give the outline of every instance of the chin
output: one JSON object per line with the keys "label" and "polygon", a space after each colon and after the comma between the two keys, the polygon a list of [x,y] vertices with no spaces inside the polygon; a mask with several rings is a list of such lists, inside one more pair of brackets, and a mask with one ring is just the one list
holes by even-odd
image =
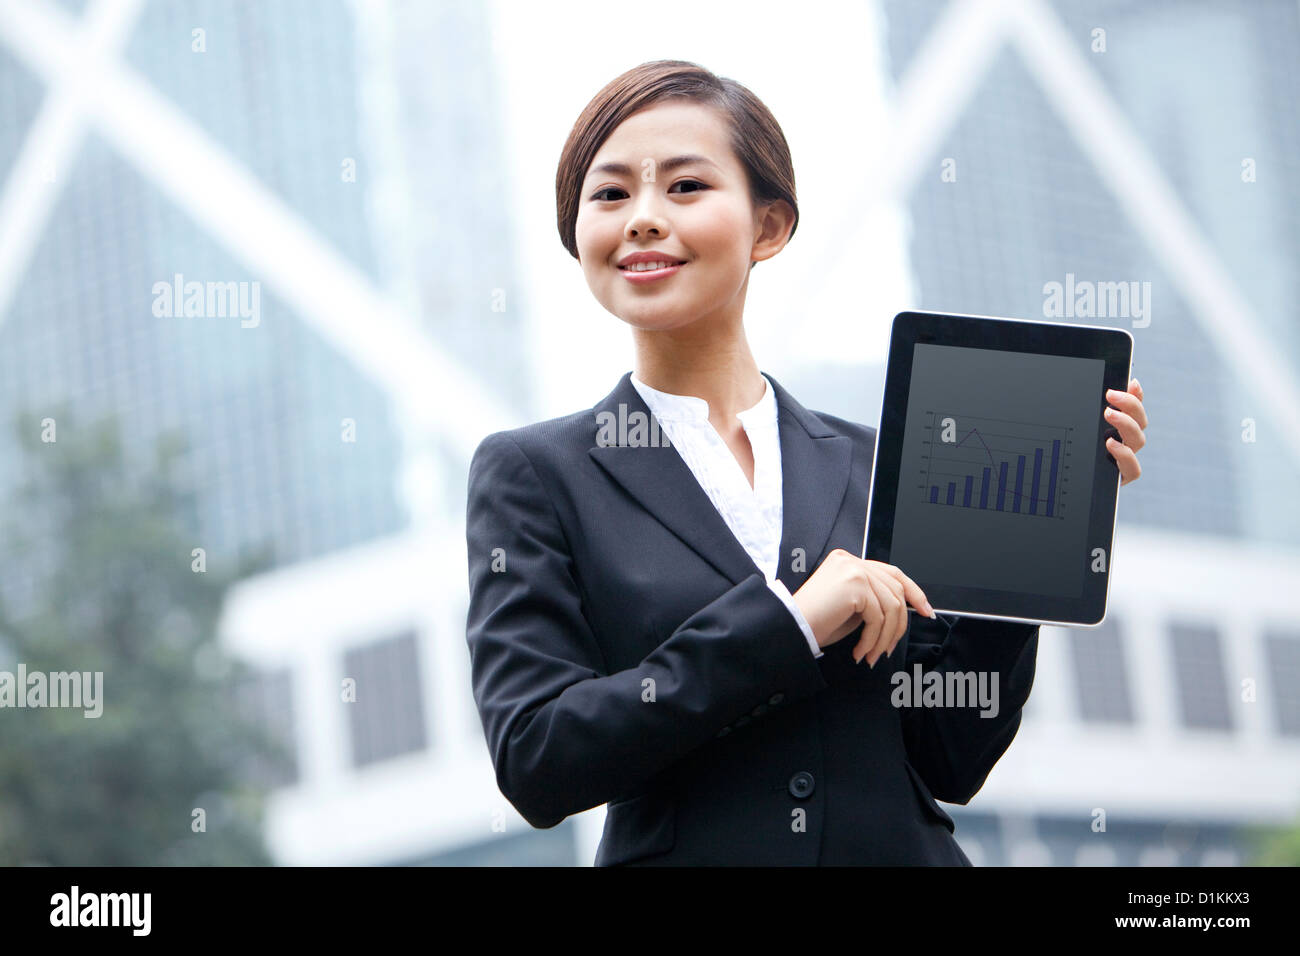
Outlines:
{"label": "chin", "polygon": [[635,328],[645,331],[664,331],[684,327],[695,321],[694,317],[684,317],[679,314],[661,314],[646,315],[633,312],[618,315],[625,323]]}

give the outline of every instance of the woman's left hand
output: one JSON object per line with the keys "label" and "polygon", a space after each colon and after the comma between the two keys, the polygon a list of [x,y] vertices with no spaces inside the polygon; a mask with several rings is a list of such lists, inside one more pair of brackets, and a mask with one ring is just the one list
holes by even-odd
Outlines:
{"label": "woman's left hand", "polygon": [[1121,441],[1109,436],[1106,441],[1107,450],[1116,461],[1122,477],[1121,486],[1137,480],[1142,472],[1136,454],[1146,443],[1144,431],[1147,427],[1148,421],[1142,401],[1143,391],[1137,379],[1131,379],[1126,393],[1107,389],[1106,397],[1111,406],[1106,409],[1105,419],[1119,431]]}

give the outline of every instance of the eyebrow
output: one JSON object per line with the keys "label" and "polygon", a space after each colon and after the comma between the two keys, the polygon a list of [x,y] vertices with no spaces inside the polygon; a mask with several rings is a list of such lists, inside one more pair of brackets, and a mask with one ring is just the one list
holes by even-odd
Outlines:
{"label": "eyebrow", "polygon": [[[658,169],[668,173],[682,166],[697,163],[706,164],[720,170],[716,163],[701,155],[689,154],[669,158],[657,164]],[[632,169],[626,164],[614,162],[606,162],[591,169],[587,178],[600,173],[607,173],[631,177]]]}

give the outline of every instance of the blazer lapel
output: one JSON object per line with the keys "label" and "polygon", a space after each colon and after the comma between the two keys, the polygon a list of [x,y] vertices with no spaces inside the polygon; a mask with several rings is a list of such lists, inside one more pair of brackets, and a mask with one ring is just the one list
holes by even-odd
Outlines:
{"label": "blazer lapel", "polygon": [[[814,571],[838,515],[847,490],[852,464],[852,439],[836,434],[818,417],[805,409],[769,374],[777,396],[782,468],[783,526],[777,577],[793,593]],[[802,548],[801,570],[795,570],[794,551]]]}
{"label": "blazer lapel", "polygon": [[[759,570],[715,507],[676,448],[666,443],[666,433],[658,429],[659,444],[650,444],[652,414],[630,380],[632,373],[627,371],[612,392],[593,408],[593,446],[588,450],[592,458],[641,505],[735,585]],[[814,569],[837,516],[847,488],[853,442],[830,431],[821,420],[803,408],[769,375],[777,397],[779,438],[782,456],[783,525],[777,576],[793,593]],[[644,415],[646,443],[626,446],[598,444],[597,439],[602,422],[611,422],[616,430],[625,421],[629,432],[635,424],[634,412]],[[804,549],[803,571],[794,571],[791,553],[796,548]]]}

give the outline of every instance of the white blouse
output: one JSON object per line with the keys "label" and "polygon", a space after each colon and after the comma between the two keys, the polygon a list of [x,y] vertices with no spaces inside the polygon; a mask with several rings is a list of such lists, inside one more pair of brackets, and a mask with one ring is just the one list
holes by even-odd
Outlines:
{"label": "white blouse", "polygon": [[801,628],[815,657],[824,656],[812,630],[785,585],[776,577],[783,524],[782,471],[777,402],[771,382],[763,375],[766,390],[756,406],[736,413],[751,444],[754,460],[754,485],[752,489],[738,461],[709,420],[708,401],[698,397],[666,393],[648,386],[633,373],[630,380],[717,510],[763,574],[770,589],[782,600]]}

